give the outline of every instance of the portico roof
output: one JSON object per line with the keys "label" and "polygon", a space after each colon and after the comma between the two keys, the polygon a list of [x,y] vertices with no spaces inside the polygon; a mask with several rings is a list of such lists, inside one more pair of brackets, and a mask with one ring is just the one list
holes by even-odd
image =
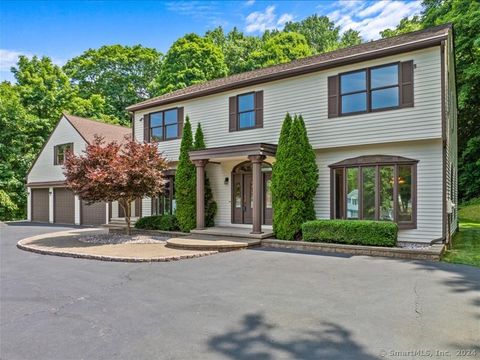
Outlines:
{"label": "portico roof", "polygon": [[262,143],[255,143],[251,144],[247,144],[235,145],[219,147],[209,148],[201,150],[194,150],[189,152],[190,158],[192,160],[206,160],[216,158],[223,158],[243,156],[256,155],[275,156],[277,147],[278,146],[274,144]]}

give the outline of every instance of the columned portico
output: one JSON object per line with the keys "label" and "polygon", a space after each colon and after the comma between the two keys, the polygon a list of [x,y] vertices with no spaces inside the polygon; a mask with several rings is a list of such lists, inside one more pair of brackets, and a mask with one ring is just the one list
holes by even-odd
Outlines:
{"label": "columned portico", "polygon": [[252,163],[253,175],[253,223],[252,234],[261,234],[262,232],[261,226],[262,222],[262,190],[263,186],[261,169],[262,163],[266,157],[265,155],[249,155],[248,158]]}
{"label": "columned portico", "polygon": [[[196,230],[205,230],[205,167],[207,163],[218,164],[225,162],[230,162],[238,160],[238,164],[247,163],[250,167],[250,175],[245,174],[241,182],[240,193],[246,196],[237,196],[237,192],[233,192],[233,172],[231,178],[226,177],[224,180],[224,185],[231,186],[232,190],[231,195],[232,201],[230,207],[219,206],[217,210],[217,214],[221,212],[229,213],[232,212],[232,225],[239,226],[237,221],[234,222],[233,207],[238,210],[243,212],[242,219],[244,219],[243,224],[248,223],[252,224],[251,234],[261,236],[262,232],[262,224],[265,220],[265,183],[267,178],[270,174],[265,175],[262,170],[267,164],[264,162],[267,156],[274,157],[276,152],[276,145],[272,144],[256,143],[230,146],[191,151],[189,154],[191,161],[196,165]],[[269,205],[269,214],[271,215],[271,205]]]}
{"label": "columned portico", "polygon": [[197,160],[192,160],[196,167],[196,229],[200,230],[205,228],[205,180],[204,182],[205,176],[205,167],[208,162],[208,159],[201,159]]}

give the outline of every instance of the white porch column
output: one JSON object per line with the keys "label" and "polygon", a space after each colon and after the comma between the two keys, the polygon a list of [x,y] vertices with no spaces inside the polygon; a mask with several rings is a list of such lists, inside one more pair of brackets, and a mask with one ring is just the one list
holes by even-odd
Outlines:
{"label": "white porch column", "polygon": [[119,210],[118,212],[119,206],[118,201],[113,201],[112,204],[112,218],[118,218],[119,214]]}
{"label": "white porch column", "polygon": [[74,221],[75,225],[80,225],[81,223],[81,218],[80,199],[78,195],[75,195],[74,202]]}
{"label": "white porch column", "polygon": [[54,221],[54,189],[53,187],[49,187],[49,223],[53,223]]}
{"label": "white porch column", "polygon": [[27,220],[29,221],[33,220],[31,218],[31,189],[29,186],[27,189],[28,196],[27,194]]}
{"label": "white porch column", "polygon": [[109,224],[109,206],[110,206],[109,202],[106,202],[106,222],[104,223]]}

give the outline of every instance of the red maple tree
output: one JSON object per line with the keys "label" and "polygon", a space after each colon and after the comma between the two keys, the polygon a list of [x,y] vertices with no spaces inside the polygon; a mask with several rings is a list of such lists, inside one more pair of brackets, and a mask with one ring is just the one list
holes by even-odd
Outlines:
{"label": "red maple tree", "polygon": [[145,197],[152,197],[163,191],[165,181],[164,172],[168,167],[168,162],[163,155],[159,153],[156,143],[140,143],[126,137],[125,142],[121,144],[115,142],[105,143],[102,137],[96,136],[92,144],[88,144],[83,154],[79,155],[68,154],[64,163],[64,172],[67,187],[88,203],[92,203],[102,201],[106,202],[117,201],[124,211],[127,225],[127,234],[131,234],[131,204],[135,199]]}

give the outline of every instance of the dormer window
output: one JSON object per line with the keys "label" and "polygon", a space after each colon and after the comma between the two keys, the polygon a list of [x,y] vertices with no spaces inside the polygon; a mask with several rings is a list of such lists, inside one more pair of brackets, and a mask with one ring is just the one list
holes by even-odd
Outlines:
{"label": "dormer window", "polygon": [[68,143],[66,144],[56,145],[54,148],[54,165],[63,165],[64,161],[65,161],[66,155],[69,152],[73,152],[73,143]]}

